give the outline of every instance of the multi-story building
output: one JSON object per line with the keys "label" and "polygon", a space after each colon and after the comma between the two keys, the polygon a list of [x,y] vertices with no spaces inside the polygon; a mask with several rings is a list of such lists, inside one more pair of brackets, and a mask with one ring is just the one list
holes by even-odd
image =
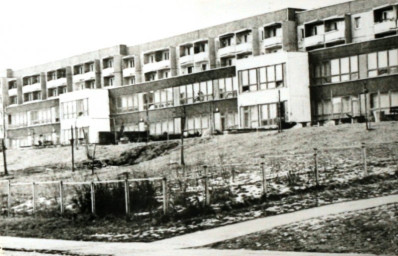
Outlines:
{"label": "multi-story building", "polygon": [[299,9],[289,8],[244,19],[144,44],[131,46],[120,45],[21,70],[7,70],[1,76],[0,83],[2,87],[2,127],[9,144],[14,147],[34,145],[41,141],[50,141],[56,144],[68,144],[73,132],[74,138],[82,138],[85,133],[90,143],[99,143],[99,132],[130,131],[149,131],[151,135],[191,133],[202,133],[207,130],[271,128],[281,123],[322,123],[326,121],[354,121],[381,112],[388,116],[395,115],[398,105],[397,73],[398,69],[397,3],[393,0],[356,0],[349,2],[307,11]]}

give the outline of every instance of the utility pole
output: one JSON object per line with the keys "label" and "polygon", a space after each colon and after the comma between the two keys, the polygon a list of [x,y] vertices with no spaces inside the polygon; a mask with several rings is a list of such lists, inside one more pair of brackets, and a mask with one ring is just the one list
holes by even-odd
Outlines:
{"label": "utility pole", "polygon": [[186,113],[186,107],[184,104],[182,107],[181,125],[181,165],[184,166],[185,166],[184,155],[184,136]]}
{"label": "utility pole", "polygon": [[281,105],[281,101],[280,90],[278,90],[278,133],[281,133],[282,131],[282,120]]}
{"label": "utility pole", "polygon": [[2,140],[2,147],[3,155],[4,171],[4,175],[8,175],[7,165],[6,156],[6,148],[4,140],[4,137]]}
{"label": "utility pole", "polygon": [[70,138],[71,146],[72,162],[72,171],[73,173],[75,169],[74,164],[74,135],[73,126],[71,126],[71,140]]}

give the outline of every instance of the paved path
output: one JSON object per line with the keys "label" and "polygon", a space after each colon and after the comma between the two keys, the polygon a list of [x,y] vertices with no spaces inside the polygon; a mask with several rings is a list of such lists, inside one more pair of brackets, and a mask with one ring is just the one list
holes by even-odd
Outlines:
{"label": "paved path", "polygon": [[[267,217],[226,226],[184,235],[151,243],[118,243],[96,242],[71,241],[59,240],[26,238],[8,237],[0,237],[0,247],[8,248],[34,250],[41,250],[66,251],[79,254],[104,255],[150,255],[174,256],[185,255],[196,255],[200,256],[209,255],[267,255],[283,256],[306,255],[337,255],[335,254],[327,254],[287,252],[254,251],[242,250],[222,250],[200,249],[181,249],[192,247],[201,246],[230,239],[255,232],[271,229],[279,226],[321,216],[375,207],[386,204],[398,202],[398,194],[389,196],[334,204],[275,216]],[[344,254],[347,255],[356,255],[354,254]]]}

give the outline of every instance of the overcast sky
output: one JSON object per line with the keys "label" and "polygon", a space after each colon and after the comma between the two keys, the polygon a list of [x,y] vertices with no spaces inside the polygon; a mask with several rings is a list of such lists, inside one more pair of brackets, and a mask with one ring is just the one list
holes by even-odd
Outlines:
{"label": "overcast sky", "polygon": [[0,0],[0,71],[9,68],[16,69],[44,63],[98,49],[121,44],[132,45],[175,35],[275,10],[287,7],[296,7],[308,9],[344,2],[349,0],[208,0],[112,0],[105,1],[91,0]]}

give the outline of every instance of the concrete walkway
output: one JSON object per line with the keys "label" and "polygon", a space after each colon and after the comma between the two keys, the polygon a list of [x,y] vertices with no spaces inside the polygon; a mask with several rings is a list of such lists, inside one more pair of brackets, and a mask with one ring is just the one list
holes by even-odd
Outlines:
{"label": "concrete walkway", "polygon": [[[71,241],[59,240],[26,238],[8,237],[0,237],[0,247],[17,249],[36,250],[66,251],[77,254],[104,255],[160,255],[164,256],[173,255],[196,255],[200,256],[209,255],[271,255],[282,256],[305,255],[336,255],[336,254],[314,253],[280,252],[239,250],[186,249],[182,248],[187,248],[201,246],[234,238],[252,233],[271,229],[279,226],[327,215],[336,214],[349,211],[354,211],[378,206],[398,202],[398,194],[389,196],[334,204],[280,215],[262,218],[189,234],[184,235],[151,243],[118,243],[96,242]],[[339,255],[356,255],[354,254],[337,254]]]}

